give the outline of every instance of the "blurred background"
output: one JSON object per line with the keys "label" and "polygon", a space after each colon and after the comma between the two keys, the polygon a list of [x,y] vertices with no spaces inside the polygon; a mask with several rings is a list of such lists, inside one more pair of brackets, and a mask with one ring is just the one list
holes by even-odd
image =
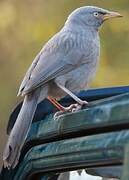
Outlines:
{"label": "blurred background", "polygon": [[[22,79],[28,67],[45,42],[58,31],[63,25],[69,13],[76,8],[86,5],[94,5],[109,9],[118,11],[125,16],[124,18],[118,19],[114,19],[105,23],[100,32],[101,40],[101,57],[100,66],[96,78],[90,87],[99,87],[112,86],[129,85],[129,0],[102,0],[48,0],[35,0],[37,1],[29,0],[24,0],[20,1],[14,0],[0,0],[0,69],[0,143],[1,141],[0,151],[2,152],[6,139],[6,133],[5,133],[9,115],[14,106],[20,101],[20,98],[17,98],[17,92]],[[0,155],[1,158],[2,153]]]}

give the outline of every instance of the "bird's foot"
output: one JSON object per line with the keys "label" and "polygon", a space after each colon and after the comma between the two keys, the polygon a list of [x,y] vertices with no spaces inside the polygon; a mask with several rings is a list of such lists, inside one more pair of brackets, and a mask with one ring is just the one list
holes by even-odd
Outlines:
{"label": "bird's foot", "polygon": [[60,116],[68,112],[76,112],[80,110],[81,110],[83,105],[88,105],[88,102],[86,101],[80,101],[79,103],[75,104],[71,104],[70,106],[66,107],[64,107],[63,111],[59,111],[54,114],[54,120],[55,120]]}

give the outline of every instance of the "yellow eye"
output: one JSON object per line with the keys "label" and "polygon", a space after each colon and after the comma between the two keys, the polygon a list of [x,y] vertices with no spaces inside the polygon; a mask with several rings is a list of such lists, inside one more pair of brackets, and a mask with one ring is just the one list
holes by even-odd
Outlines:
{"label": "yellow eye", "polygon": [[94,16],[97,17],[99,16],[99,13],[98,12],[94,12]]}

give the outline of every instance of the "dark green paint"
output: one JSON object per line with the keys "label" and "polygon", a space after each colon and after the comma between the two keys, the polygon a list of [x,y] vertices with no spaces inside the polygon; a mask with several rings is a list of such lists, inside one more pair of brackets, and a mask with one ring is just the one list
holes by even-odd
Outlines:
{"label": "dark green paint", "polygon": [[129,131],[127,130],[123,130],[125,131],[102,134],[84,137],[67,140],[64,140],[37,146],[31,149],[26,155],[18,170],[14,180],[20,180],[30,174],[33,168],[33,173],[36,173],[38,171],[46,172],[47,171],[57,170],[58,171],[59,169],[63,171],[65,167],[70,168],[87,168],[97,166],[97,165],[120,164],[123,162],[123,156],[124,152],[123,149],[124,145],[128,142],[129,136]]}
{"label": "dark green paint", "polygon": [[[129,132],[128,128],[129,122],[129,93],[105,99],[98,101],[91,102],[88,107],[78,112],[74,113],[69,113],[62,116],[54,121],[52,115],[47,116],[44,120],[39,121],[32,124],[31,129],[26,142],[30,143],[33,141],[35,142],[33,147],[27,152],[24,158],[19,165],[13,172],[13,177],[9,180],[22,180],[35,173],[42,172],[44,175],[43,179],[47,178],[52,175],[49,173],[54,171],[58,172],[60,169],[63,173],[66,169],[94,168],[100,165],[104,167],[106,165],[110,166],[115,164],[122,165],[124,156],[124,148],[129,141]],[[129,176],[127,170],[129,161],[125,159],[125,166],[124,170],[123,177]],[[52,138],[56,137],[56,141]],[[128,157],[127,152],[125,157]],[[48,171],[48,175],[49,176],[45,175]],[[98,128],[97,134],[95,133]],[[121,179],[124,180],[129,180],[129,179]],[[69,137],[65,136],[69,134]],[[12,175],[10,172],[10,177]]]}
{"label": "dark green paint", "polygon": [[90,103],[90,107],[88,107],[85,109],[75,113],[72,113],[66,114],[55,121],[53,119],[52,115],[48,116],[44,121],[33,123],[31,130],[28,137],[27,141],[34,140],[42,140],[51,139],[51,137],[66,134],[70,132],[79,132],[83,130],[85,130],[88,134],[88,130],[93,128],[102,127],[106,127],[114,125],[116,126],[117,125],[129,123],[129,92],[128,94],[120,95],[112,98],[108,98],[103,100]]}

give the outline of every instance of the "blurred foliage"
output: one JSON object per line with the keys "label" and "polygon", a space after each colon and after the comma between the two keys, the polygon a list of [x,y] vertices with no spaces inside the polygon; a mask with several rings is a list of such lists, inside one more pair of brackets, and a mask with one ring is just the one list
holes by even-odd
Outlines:
{"label": "blurred foliage", "polygon": [[128,77],[129,73],[129,28],[129,0],[102,0],[104,1],[96,0],[46,0],[24,0],[20,1],[14,0],[0,0],[0,53],[1,51],[0,60],[0,103],[1,101],[0,110],[0,128],[2,143],[4,143],[5,135],[5,129],[8,118],[11,110],[18,100],[16,96],[20,83],[28,67],[45,42],[62,27],[69,13],[76,8],[81,6],[88,5],[94,5],[109,9],[118,11],[125,16],[121,19],[116,19],[106,22],[102,28],[100,33],[101,39],[101,58],[99,70],[96,78],[92,86],[97,87],[118,85],[126,85],[129,81]]}

